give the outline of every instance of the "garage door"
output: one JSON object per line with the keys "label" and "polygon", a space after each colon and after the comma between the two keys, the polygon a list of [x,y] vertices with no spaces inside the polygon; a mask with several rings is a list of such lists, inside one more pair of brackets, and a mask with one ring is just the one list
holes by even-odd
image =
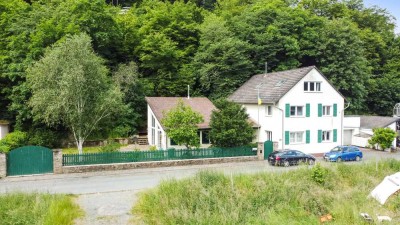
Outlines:
{"label": "garage door", "polygon": [[343,141],[344,143],[342,144],[347,145],[351,145],[352,143],[353,130],[344,130],[344,137]]}

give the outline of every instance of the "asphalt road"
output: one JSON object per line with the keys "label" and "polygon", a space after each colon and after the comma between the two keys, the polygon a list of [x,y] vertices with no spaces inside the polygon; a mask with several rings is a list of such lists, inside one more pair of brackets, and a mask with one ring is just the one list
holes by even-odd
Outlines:
{"label": "asphalt road", "polygon": [[[220,171],[226,174],[250,173],[265,172],[275,172],[291,170],[299,168],[295,166],[287,168],[270,166],[266,161],[256,161],[254,162],[230,163],[219,164],[156,168],[115,171],[106,171],[76,174],[44,175],[17,177],[9,177],[0,180],[0,193],[4,193],[17,191],[26,192],[67,193],[78,195],[77,202],[86,211],[86,217],[79,221],[78,224],[127,224],[132,217],[130,210],[136,201],[140,191],[157,186],[162,180],[173,179],[179,179],[191,176],[202,170],[211,170]],[[362,162],[345,162],[348,163],[362,163],[368,161],[373,161],[385,158],[393,158],[400,159],[400,153],[392,153],[363,150],[364,154],[364,158]],[[323,164],[330,164],[319,159],[317,159]]]}

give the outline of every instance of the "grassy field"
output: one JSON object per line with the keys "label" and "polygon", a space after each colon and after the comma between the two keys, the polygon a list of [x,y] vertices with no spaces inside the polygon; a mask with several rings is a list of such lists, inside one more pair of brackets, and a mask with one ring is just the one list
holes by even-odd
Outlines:
{"label": "grassy field", "polygon": [[[83,147],[83,153],[95,153],[100,152],[101,148],[101,146],[96,146],[94,147]],[[78,149],[75,147],[71,148],[66,148],[62,149],[62,153],[65,154],[78,154]]]}
{"label": "grassy field", "polygon": [[328,168],[317,165],[311,168],[304,166],[298,170],[280,173],[262,173],[251,175],[240,175],[228,176],[214,172],[200,172],[195,177],[181,180],[172,180],[163,182],[155,189],[142,193],[137,203],[132,210],[138,220],[148,224],[286,224],[290,225],[319,224],[320,215],[332,214],[333,220],[325,224],[366,224],[360,216],[361,211],[367,213],[376,220],[376,215],[389,215],[393,220],[390,224],[399,224],[400,214],[400,197],[396,195],[392,196],[383,207],[375,199],[367,197],[375,186],[380,183],[385,176],[400,171],[400,161],[390,160],[386,162],[358,164],[332,164]]}
{"label": "grassy field", "polygon": [[71,225],[76,218],[83,216],[83,212],[74,202],[73,196],[65,195],[37,194],[39,193],[30,194],[16,193],[0,194],[0,225],[55,225],[53,224],[61,225]]}

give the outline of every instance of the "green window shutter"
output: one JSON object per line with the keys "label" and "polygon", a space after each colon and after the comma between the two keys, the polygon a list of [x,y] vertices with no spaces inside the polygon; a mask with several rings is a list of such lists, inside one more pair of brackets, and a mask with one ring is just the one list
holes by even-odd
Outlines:
{"label": "green window shutter", "polygon": [[333,116],[336,117],[337,117],[337,104],[333,104]]}
{"label": "green window shutter", "polygon": [[318,130],[318,143],[321,143],[322,141],[322,130]]}
{"label": "green window shutter", "polygon": [[318,117],[322,117],[322,104],[318,104]]}
{"label": "green window shutter", "polygon": [[337,129],[334,129],[333,132],[333,142],[337,142]]}
{"label": "green window shutter", "polygon": [[286,104],[285,109],[285,113],[286,117],[290,117],[290,104]]}
{"label": "green window shutter", "polygon": [[306,130],[306,144],[309,144],[310,142],[310,130]]}
{"label": "green window shutter", "polygon": [[310,117],[310,105],[308,102],[306,105],[306,117]]}
{"label": "green window shutter", "polygon": [[289,140],[290,136],[289,131],[285,131],[285,145],[289,145],[290,142],[290,138]]}

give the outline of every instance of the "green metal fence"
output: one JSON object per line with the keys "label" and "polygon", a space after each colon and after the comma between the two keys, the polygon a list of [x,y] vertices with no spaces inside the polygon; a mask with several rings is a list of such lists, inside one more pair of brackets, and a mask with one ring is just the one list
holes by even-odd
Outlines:
{"label": "green metal fence", "polygon": [[122,163],[133,162],[159,161],[172,160],[192,159],[211,158],[231,157],[248,156],[252,156],[258,154],[251,149],[253,148],[245,146],[247,147],[223,148],[190,149],[177,150],[173,149],[152,151],[143,151],[121,152],[99,153],[70,154],[63,155],[63,166],[83,165],[100,164]]}

